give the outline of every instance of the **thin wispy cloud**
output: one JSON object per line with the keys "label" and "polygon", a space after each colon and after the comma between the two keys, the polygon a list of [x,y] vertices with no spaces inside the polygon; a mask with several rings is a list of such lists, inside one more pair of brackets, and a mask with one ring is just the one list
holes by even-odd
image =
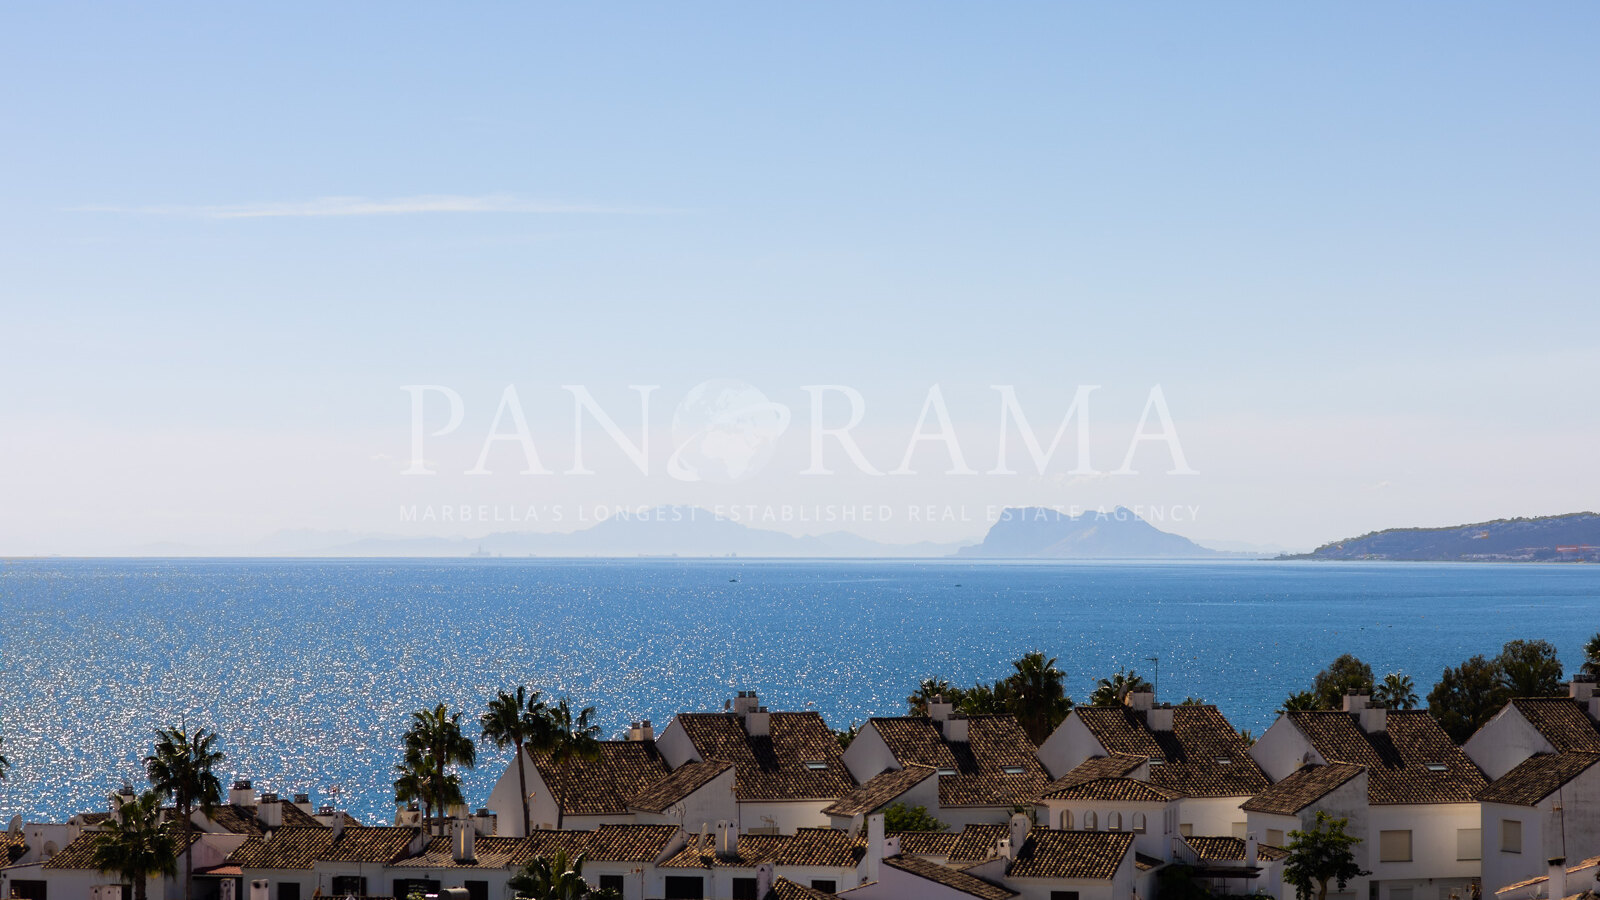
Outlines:
{"label": "thin wispy cloud", "polygon": [[172,205],[138,206],[96,205],[74,207],[71,211],[205,218],[210,219],[300,218],[412,215],[447,213],[598,214],[640,215],[671,212],[666,209],[536,201],[508,195],[456,195],[438,194],[384,199],[349,196],[324,197],[301,201],[251,203],[230,205]]}

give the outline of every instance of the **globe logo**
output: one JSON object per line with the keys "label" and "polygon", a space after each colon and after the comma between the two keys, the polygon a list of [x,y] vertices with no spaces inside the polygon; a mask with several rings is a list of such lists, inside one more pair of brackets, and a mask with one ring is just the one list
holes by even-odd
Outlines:
{"label": "globe logo", "polygon": [[711,379],[693,387],[674,410],[671,428],[674,451],[667,463],[668,474],[677,480],[729,483],[744,480],[762,469],[774,454],[777,440],[786,430],[790,421],[790,411],[785,405],[771,401],[758,389],[737,379]]}

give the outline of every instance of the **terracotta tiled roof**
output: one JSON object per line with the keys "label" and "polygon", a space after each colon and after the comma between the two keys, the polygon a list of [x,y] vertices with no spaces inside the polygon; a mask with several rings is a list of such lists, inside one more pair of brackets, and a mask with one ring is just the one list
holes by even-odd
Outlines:
{"label": "terracotta tiled roof", "polygon": [[313,828],[303,827],[286,827],[275,830],[270,841],[260,834],[248,838],[227,857],[229,863],[252,869],[310,869],[315,860],[323,857],[334,843],[334,831],[319,825]]}
{"label": "terracotta tiled roof", "polygon": [[[42,864],[43,869],[95,869],[91,861],[97,839],[107,831],[85,831]],[[186,846],[182,835],[172,826],[167,826],[169,830],[173,831],[176,845],[180,847]],[[203,836],[199,831],[189,834],[189,847]]]}
{"label": "terracotta tiled roof", "polygon": [[478,836],[474,842],[474,860],[459,863],[453,857],[452,837],[439,836],[430,839],[422,853],[391,862],[389,867],[441,869],[455,868],[502,869],[518,867],[534,859],[531,842],[527,839],[495,836]]}
{"label": "terracotta tiled roof", "polygon": [[940,805],[947,807],[988,806],[1011,806],[1032,801],[1050,780],[1036,756],[1036,747],[1011,715],[984,715],[967,717],[968,741],[945,741],[938,725],[928,717],[871,718],[870,722],[902,767],[916,764],[955,773],[939,775]]}
{"label": "terracotta tiled roof", "polygon": [[1387,711],[1385,729],[1368,734],[1361,729],[1356,714],[1334,711],[1296,711],[1285,713],[1326,761],[1367,766],[1369,802],[1373,804],[1409,804],[1471,802],[1487,783],[1482,774],[1425,710]]}
{"label": "terracotta tiled roof", "polygon": [[588,831],[557,830],[551,829],[535,829],[523,840],[527,841],[529,858],[551,858],[559,851],[564,851],[569,858],[587,850],[593,833]]}
{"label": "terracotta tiled roof", "polygon": [[685,713],[676,718],[701,758],[730,763],[736,768],[735,794],[740,801],[823,799],[839,799],[856,786],[841,759],[838,741],[817,712],[770,712],[768,736],[748,736],[741,718],[731,713]]}
{"label": "terracotta tiled roof", "polygon": [[1325,765],[1306,765],[1268,787],[1240,806],[1244,811],[1283,815],[1294,815],[1365,771],[1361,766],[1341,764]]}
{"label": "terracotta tiled roof", "polygon": [[1134,836],[1127,832],[1099,832],[1050,830],[1034,828],[1008,868],[1007,875],[1014,878],[1049,878],[1110,879],[1131,849]]}
{"label": "terracotta tiled roof", "polygon": [[788,844],[793,838],[789,835],[762,835],[746,834],[737,836],[734,855],[725,858],[717,855],[715,849],[716,834],[700,835],[692,835],[684,848],[660,865],[665,868],[714,868],[721,867],[752,868],[760,863],[772,861]]}
{"label": "terracotta tiled roof", "polygon": [[969,824],[959,834],[949,853],[949,859],[951,863],[980,861],[989,858],[998,840],[1009,835],[1009,826],[1005,824]]}
{"label": "terracotta tiled roof", "polygon": [[[1194,850],[1200,861],[1245,861],[1246,840],[1234,837],[1215,836],[1190,836],[1182,839]],[[1285,859],[1290,854],[1286,850],[1264,844],[1257,844],[1257,861],[1273,861]]]}
{"label": "terracotta tiled roof", "polygon": [[320,859],[337,862],[378,862],[387,863],[406,855],[410,843],[418,833],[418,829],[407,827],[364,827],[344,829],[341,836]]}
{"label": "terracotta tiled roof", "polygon": [[900,841],[901,854],[920,856],[932,856],[948,858],[959,836],[951,832],[892,832]]}
{"label": "terracotta tiled roof", "polygon": [[843,831],[830,828],[801,827],[773,858],[775,865],[854,868],[865,854],[865,840]]}
{"label": "terracotta tiled roof", "polygon": [[[225,831],[237,834],[260,835],[265,829],[259,818],[260,805],[225,804],[215,808],[209,818]],[[282,827],[305,827],[310,828],[325,827],[318,819],[291,803],[283,802],[281,806]]]}
{"label": "terracotta tiled roof", "polygon": [[652,862],[664,852],[679,830],[676,825],[602,825],[592,833],[585,850],[587,858],[599,861],[640,862]]}
{"label": "terracotta tiled roof", "polygon": [[911,856],[899,856],[884,859],[884,864],[918,877],[983,900],[1007,900],[1018,895],[1014,892],[971,875]]}
{"label": "terracotta tiled roof", "polygon": [[1108,753],[1150,758],[1150,782],[1193,797],[1247,796],[1257,793],[1270,782],[1249,754],[1248,747],[1214,705],[1185,705],[1172,708],[1173,731],[1154,731],[1147,726],[1145,714],[1126,707],[1076,707],[1071,714],[1079,717]]}
{"label": "terracotta tiled roof", "polygon": [[1511,701],[1511,705],[1559,752],[1573,751],[1600,752],[1600,731],[1576,700],[1568,698],[1519,698]]}
{"label": "terracotta tiled roof", "polygon": [[8,865],[26,852],[26,837],[22,832],[13,833],[9,831],[0,832],[0,866]]}
{"label": "terracotta tiled roof", "polygon": [[1534,806],[1600,760],[1600,753],[1566,752],[1554,754],[1539,754],[1528,758],[1479,792],[1476,798],[1480,801],[1527,806]]}
{"label": "terracotta tiled roof", "polygon": [[1152,869],[1159,868],[1167,863],[1163,860],[1155,857],[1151,857],[1135,851],[1135,864],[1136,868],[1142,871],[1148,871]]}
{"label": "terracotta tiled roof", "polygon": [[690,761],[649,786],[628,801],[628,808],[659,813],[696,791],[732,767],[729,763],[713,761]]}
{"label": "terracotta tiled roof", "polygon": [[783,878],[776,878],[772,884],[768,897],[761,900],[839,900],[836,894],[801,885]]}
{"label": "terracotta tiled roof", "polygon": [[936,769],[920,765],[909,765],[901,769],[891,769],[874,776],[839,800],[822,810],[824,814],[832,816],[850,816],[872,813],[889,804],[926,779],[936,775]]}
{"label": "terracotta tiled roof", "polygon": [[1127,778],[1103,778],[1067,786],[1043,794],[1042,798],[1070,800],[1094,800],[1148,802],[1168,802],[1185,796],[1179,792],[1145,782]]}
{"label": "terracotta tiled roof", "polygon": [[1147,761],[1145,757],[1112,754],[1114,755],[1090,757],[1062,777],[1051,782],[1045,788],[1041,795],[1049,796],[1052,792],[1086,782],[1106,778],[1117,778],[1128,777]]}
{"label": "terracotta tiled roof", "polygon": [[[1548,875],[1541,875],[1536,877],[1521,881],[1496,889],[1497,894],[1504,893],[1538,884],[1542,884],[1548,881]],[[1591,857],[1566,870],[1569,875],[1580,874],[1586,869],[1594,869],[1600,866],[1600,857]]]}
{"label": "terracotta tiled roof", "polygon": [[536,765],[540,776],[554,795],[562,800],[563,814],[568,815],[601,815],[625,813],[630,800],[669,774],[667,766],[651,741],[601,741],[599,745],[599,758],[592,761],[575,761],[565,766],[551,765],[547,754],[536,759]]}

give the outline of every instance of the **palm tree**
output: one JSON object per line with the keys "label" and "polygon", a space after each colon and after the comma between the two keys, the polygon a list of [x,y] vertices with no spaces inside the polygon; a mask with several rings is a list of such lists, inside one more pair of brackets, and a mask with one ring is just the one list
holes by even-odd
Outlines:
{"label": "palm tree", "polygon": [[536,858],[525,864],[519,872],[507,881],[517,896],[531,900],[580,900],[594,895],[580,875],[585,858],[582,853],[569,860],[564,849],[557,849],[551,858]]}
{"label": "palm tree", "polygon": [[1592,676],[1600,676],[1600,633],[1596,633],[1583,645],[1585,660],[1581,667],[1581,671]]}
{"label": "palm tree", "polygon": [[577,763],[597,760],[600,756],[599,735],[601,728],[592,722],[596,710],[592,706],[583,708],[574,717],[567,698],[563,698],[547,711],[551,731],[547,760],[560,771],[557,801],[557,830],[562,827],[567,783],[569,779],[571,767]]}
{"label": "palm tree", "polygon": [[1151,684],[1139,676],[1132,670],[1120,670],[1110,677],[1100,679],[1089,701],[1092,706],[1101,707],[1113,707],[1123,705],[1130,693],[1153,691]]}
{"label": "palm tree", "polygon": [[929,704],[939,698],[959,706],[961,691],[939,676],[923,679],[916,692],[907,698],[908,715],[917,716],[929,716]]}
{"label": "palm tree", "polygon": [[395,767],[399,777],[394,782],[396,804],[422,804],[425,823],[431,811],[431,801],[428,788],[432,763],[431,759],[408,754],[406,759]]}
{"label": "palm tree", "polygon": [[1284,702],[1279,712],[1306,711],[1313,711],[1323,709],[1321,700],[1314,691],[1306,690],[1289,695]]}
{"label": "palm tree", "polygon": [[[218,735],[203,728],[187,733],[181,729],[170,727],[156,732],[157,739],[153,754],[144,759],[146,772],[156,794],[164,798],[171,798],[182,820],[183,846],[189,847],[194,827],[192,816],[197,809],[209,818],[221,800],[221,787],[214,770],[224,762],[224,754],[216,748]],[[190,900],[192,893],[192,855],[185,853],[184,898]]]}
{"label": "palm tree", "polygon": [[1008,700],[1010,706],[1028,736],[1036,744],[1041,744],[1071,708],[1071,701],[1066,697],[1064,688],[1065,674],[1055,666],[1056,658],[1047,658],[1041,651],[1032,651],[1013,663],[1014,673],[1006,680],[1010,690]]}
{"label": "palm tree", "polygon": [[146,900],[146,882],[149,877],[175,874],[178,846],[171,830],[162,826],[162,796],[154,790],[148,790],[139,797],[123,801],[107,824],[107,829],[96,834],[91,852],[91,864],[101,873],[115,875],[132,883],[134,890],[134,900]]}
{"label": "palm tree", "polygon": [[[0,752],[0,782],[5,781],[8,772],[10,768],[9,760]],[[3,749],[3,737],[0,737],[0,749]]]}
{"label": "palm tree", "polygon": [[1374,704],[1397,710],[1411,710],[1417,705],[1418,698],[1413,681],[1410,677],[1398,672],[1388,674],[1375,688],[1372,697]]}
{"label": "palm tree", "polygon": [[502,750],[509,746],[515,750],[523,816],[524,836],[531,832],[531,819],[525,771],[525,762],[528,748],[537,751],[547,750],[551,731],[545,713],[546,707],[537,690],[529,696],[526,686],[519,686],[514,694],[503,690],[488,704],[487,711],[479,718],[483,738]]}
{"label": "palm tree", "polygon": [[[425,813],[437,812],[441,821],[450,806],[461,802],[459,778],[450,772],[452,766],[475,767],[476,751],[473,741],[463,734],[460,725],[462,713],[451,713],[445,704],[441,703],[432,709],[414,712],[411,725],[405,736],[405,762],[400,766],[403,776],[408,768],[425,777]],[[425,814],[425,828],[430,825],[429,816]]]}

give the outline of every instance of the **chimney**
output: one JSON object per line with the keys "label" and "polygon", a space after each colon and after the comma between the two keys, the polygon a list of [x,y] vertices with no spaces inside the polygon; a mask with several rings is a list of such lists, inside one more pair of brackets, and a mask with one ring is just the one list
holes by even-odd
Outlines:
{"label": "chimney", "polygon": [[884,849],[883,858],[891,858],[901,855],[901,838],[899,834],[885,836],[884,842]]}
{"label": "chimney", "polygon": [[1370,695],[1356,692],[1351,692],[1344,695],[1342,703],[1342,708],[1344,712],[1351,713],[1359,713],[1370,706]]}
{"label": "chimney", "polygon": [[936,695],[928,704],[929,717],[935,722],[942,722],[948,719],[954,711],[954,707],[952,703],[946,701],[942,695]]}
{"label": "chimney", "polygon": [[1587,702],[1587,712],[1590,718],[1594,720],[1600,721],[1600,695],[1590,696]]}
{"label": "chimney", "polygon": [[1032,821],[1029,815],[1020,812],[1012,814],[1010,819],[1009,838],[1012,849],[1012,857],[1015,858],[1015,854],[1020,852],[1026,841],[1032,826]]}
{"label": "chimney", "polygon": [[1593,676],[1585,674],[1578,674],[1573,677],[1569,685],[1569,697],[1582,703],[1588,701],[1595,693],[1595,680]]}
{"label": "chimney", "polygon": [[769,896],[772,887],[773,877],[773,867],[771,863],[763,863],[756,868],[757,891],[756,896],[762,898]]}
{"label": "chimney", "polygon": [[1566,895],[1566,870],[1564,857],[1554,857],[1548,859],[1548,897],[1552,900],[1562,900]]}
{"label": "chimney", "polygon": [[746,713],[744,717],[746,731],[750,737],[770,736],[770,714],[766,707],[756,707]]}
{"label": "chimney", "polygon": [[304,793],[298,793],[294,795],[293,804],[300,810],[308,815],[315,816],[315,807],[311,802],[308,794]]}
{"label": "chimney", "polygon": [[120,810],[123,804],[132,802],[136,797],[132,786],[126,783],[110,797],[110,811],[114,820],[120,822],[121,818]]}
{"label": "chimney", "polygon": [[886,855],[885,818],[883,813],[873,813],[868,816],[866,822],[867,848],[865,877],[867,881],[878,881],[881,862]]}
{"label": "chimney", "polygon": [[1127,694],[1125,700],[1126,705],[1136,711],[1148,711],[1153,708],[1155,696],[1153,691],[1136,691]]}
{"label": "chimney", "polygon": [[241,779],[234,782],[229,794],[228,801],[230,805],[249,806],[255,805],[258,797],[252,787],[251,780]]}
{"label": "chimney", "polygon": [[1360,722],[1363,731],[1369,734],[1380,733],[1386,731],[1387,708],[1369,705],[1360,710]]}
{"label": "chimney", "polygon": [[468,863],[476,861],[475,848],[476,829],[468,819],[459,817],[452,820],[452,839],[451,843],[452,851],[452,859],[457,863]]}
{"label": "chimney", "polygon": [[1248,834],[1245,842],[1244,855],[1244,864],[1248,867],[1256,865],[1259,860],[1259,849],[1258,840],[1256,834],[1252,832]]}
{"label": "chimney", "polygon": [[945,741],[950,742],[965,743],[969,741],[969,721],[964,714],[952,713],[948,719],[943,722],[942,734]]}
{"label": "chimney", "polygon": [[653,726],[651,720],[646,719],[639,722],[639,733],[638,740],[648,742],[654,740],[654,735]]}
{"label": "chimney", "polygon": [[1170,704],[1164,704],[1160,706],[1154,706],[1146,713],[1146,723],[1151,731],[1172,732],[1174,727],[1173,725],[1174,711]]}
{"label": "chimney", "polygon": [[737,835],[731,823],[725,820],[718,820],[717,825],[717,834],[716,855],[722,859],[733,859],[737,857]]}
{"label": "chimney", "polygon": [[494,836],[498,834],[497,821],[497,814],[487,808],[479,808],[473,820],[474,826],[481,836]]}
{"label": "chimney", "polygon": [[733,711],[735,715],[743,716],[755,710],[759,705],[757,696],[755,691],[739,691],[733,705]]}
{"label": "chimney", "polygon": [[[325,823],[333,831],[333,840],[337,842],[341,839],[343,831],[345,826],[344,817],[336,812],[331,815],[331,822]],[[324,809],[333,809],[330,807],[324,807]],[[324,817],[319,816],[319,821]]]}
{"label": "chimney", "polygon": [[257,808],[257,817],[264,828],[275,829],[283,826],[283,805],[277,793],[268,792],[261,795]]}

